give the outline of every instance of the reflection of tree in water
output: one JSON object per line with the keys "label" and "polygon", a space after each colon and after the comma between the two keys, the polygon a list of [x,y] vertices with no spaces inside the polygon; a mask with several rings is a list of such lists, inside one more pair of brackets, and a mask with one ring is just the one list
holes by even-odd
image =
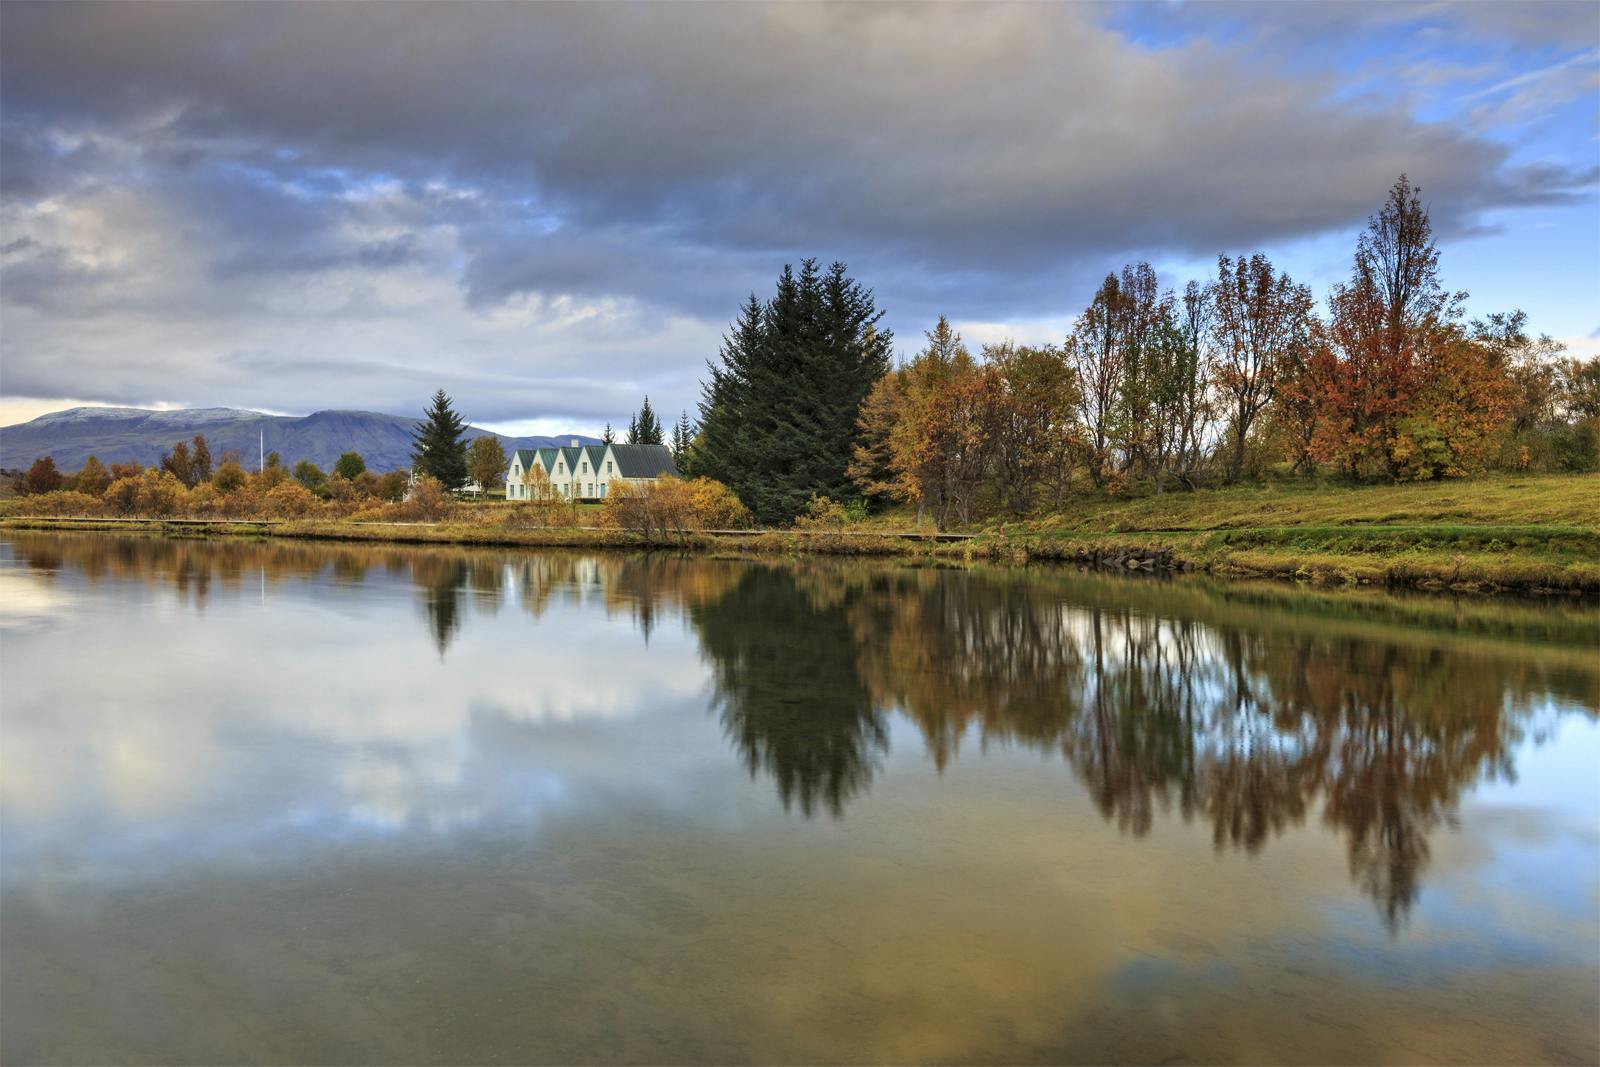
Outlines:
{"label": "reflection of tree in water", "polygon": [[725,728],[751,770],[772,774],[786,803],[798,796],[803,812],[824,796],[834,814],[867,785],[887,746],[880,709],[899,707],[920,726],[934,762],[944,767],[970,731],[985,745],[1010,742],[1059,752],[1084,782],[1102,815],[1136,837],[1150,832],[1158,809],[1209,822],[1216,845],[1254,851],[1314,811],[1346,841],[1352,874],[1394,930],[1416,898],[1433,831],[1451,820],[1463,789],[1484,778],[1511,774],[1510,755],[1532,710],[1552,699],[1595,706],[1593,673],[1551,672],[1427,640],[1369,638],[1309,627],[1265,627],[1255,615],[1197,621],[1111,603],[1078,606],[1038,579],[864,568],[753,567],[727,596],[690,610],[716,677]]}
{"label": "reflection of tree in water", "polygon": [[846,802],[867,787],[888,745],[887,728],[856,668],[856,647],[843,604],[819,602],[786,569],[750,567],[727,596],[690,606],[690,614],[713,672],[717,704],[725,732],[753,776],[763,772],[773,777],[786,809],[796,802],[807,817],[823,805],[836,817],[841,816]]}
{"label": "reflection of tree in water", "polygon": [[[1480,779],[1511,774],[1510,757],[1528,713],[1552,695],[1551,678],[1429,643],[1394,642],[1161,618],[1123,608],[1068,609],[1047,590],[998,580],[990,591],[965,576],[943,583],[964,587],[960,597],[914,577],[885,592],[888,602],[871,608],[873,623],[890,627],[889,648],[924,645],[924,655],[861,655],[879,702],[898,704],[919,723],[937,760],[973,722],[984,741],[1007,740],[1059,750],[1084,781],[1101,812],[1129,834],[1147,834],[1159,807],[1208,820],[1217,845],[1255,850],[1320,804],[1322,820],[1346,838],[1353,875],[1394,929],[1414,902],[1429,855],[1428,835],[1452,817],[1462,790]],[[997,657],[1003,661],[978,668],[990,686],[975,685],[973,657]],[[915,627],[921,636],[892,631]]]}
{"label": "reflection of tree in water", "polygon": [[462,594],[469,576],[469,568],[466,563],[455,557],[423,556],[417,558],[412,569],[413,580],[422,592],[422,609],[441,657],[445,653],[451,640],[462,624]]}

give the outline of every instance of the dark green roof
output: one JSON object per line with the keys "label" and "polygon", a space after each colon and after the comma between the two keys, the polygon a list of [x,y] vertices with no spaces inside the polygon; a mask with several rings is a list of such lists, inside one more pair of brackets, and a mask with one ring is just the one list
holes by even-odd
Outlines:
{"label": "dark green roof", "polygon": [[536,457],[537,450],[527,449],[516,449],[513,454],[513,460],[520,459],[522,468],[525,470],[531,469]]}
{"label": "dark green roof", "polygon": [[671,451],[662,445],[628,444],[614,443],[610,446],[618,468],[618,475],[627,478],[652,478],[665,475],[676,476],[678,472]]}

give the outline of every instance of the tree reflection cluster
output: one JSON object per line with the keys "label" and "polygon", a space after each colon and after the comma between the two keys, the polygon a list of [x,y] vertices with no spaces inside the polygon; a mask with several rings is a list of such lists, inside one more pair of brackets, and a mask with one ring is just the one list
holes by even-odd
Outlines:
{"label": "tree reflection cluster", "polygon": [[19,536],[10,550],[34,571],[166,583],[201,608],[212,590],[297,577],[359,583],[373,570],[410,578],[441,656],[462,627],[467,602],[496,613],[509,596],[535,619],[563,601],[630,618],[646,640],[665,617],[691,627],[713,680],[713,714],[750,775],[770,777],[787,809],[839,817],[868,789],[889,753],[889,717],[898,712],[917,725],[932,761],[942,770],[967,745],[1015,745],[1060,755],[1106,819],[1131,836],[1150,834],[1159,811],[1208,824],[1216,847],[1255,851],[1287,829],[1315,818],[1344,838],[1352,876],[1395,929],[1417,896],[1434,832],[1452,819],[1464,790],[1483,780],[1513,776],[1512,753],[1528,731],[1544,730],[1563,710],[1594,716],[1600,708],[1600,675],[1590,649],[1559,651],[1541,645],[1459,641],[1397,627],[1386,639],[1359,625],[1264,609],[1221,592],[1064,573],[919,569],[841,562],[767,564],[654,555],[581,556],[453,549]]}

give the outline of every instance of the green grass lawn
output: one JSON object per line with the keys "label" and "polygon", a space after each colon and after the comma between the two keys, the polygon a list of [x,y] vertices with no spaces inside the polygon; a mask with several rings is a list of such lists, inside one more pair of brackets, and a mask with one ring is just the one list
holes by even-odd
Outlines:
{"label": "green grass lawn", "polygon": [[1476,526],[1600,528],[1600,475],[1544,475],[1519,477],[1498,475],[1469,480],[1373,486],[1288,482],[1162,494],[1133,499],[1083,497],[1070,503],[1062,513],[1026,524],[1037,531],[1088,531],[1092,532],[1213,530],[1252,527],[1380,525],[1391,526]]}
{"label": "green grass lawn", "polygon": [[1016,542],[1031,556],[1068,555],[1081,546],[1164,546],[1203,568],[1221,573],[1270,575],[1319,581],[1600,591],[1600,475],[1497,476],[1464,481],[1359,487],[1336,483],[1313,484],[1289,482],[1165,494],[1132,499],[1088,496],[1075,499],[1060,514],[989,526],[983,540]]}

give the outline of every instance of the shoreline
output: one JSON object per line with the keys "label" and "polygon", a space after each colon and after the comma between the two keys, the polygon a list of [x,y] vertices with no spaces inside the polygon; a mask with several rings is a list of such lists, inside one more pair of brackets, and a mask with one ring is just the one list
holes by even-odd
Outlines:
{"label": "shoreline", "polygon": [[1560,526],[1449,526],[1372,524],[1336,527],[1238,527],[1222,530],[1181,530],[1051,534],[1001,528],[969,535],[935,535],[904,531],[838,530],[704,531],[669,540],[646,539],[624,531],[590,527],[545,527],[522,529],[463,523],[382,523],[333,520],[123,519],[9,516],[0,519],[0,530],[124,533],[180,538],[274,538],[328,542],[633,551],[668,550],[709,554],[866,556],[955,563],[984,562],[1025,566],[1032,563],[1066,563],[1092,571],[1146,575],[1201,574],[1225,580],[1267,580],[1322,589],[1397,589],[1493,596],[1545,596],[1563,599],[1600,597],[1600,530]]}

